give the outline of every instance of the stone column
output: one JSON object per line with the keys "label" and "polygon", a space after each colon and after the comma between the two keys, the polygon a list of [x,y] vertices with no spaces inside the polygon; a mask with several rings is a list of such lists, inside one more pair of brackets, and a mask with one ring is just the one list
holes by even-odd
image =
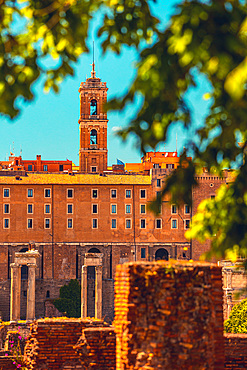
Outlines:
{"label": "stone column", "polygon": [[10,265],[11,269],[11,291],[10,312],[10,321],[13,322],[20,320],[20,301],[21,281],[21,267],[19,264],[15,263],[11,263]]}
{"label": "stone column", "polygon": [[81,317],[83,318],[87,317],[87,266],[85,265],[82,266],[81,279]]}
{"label": "stone column", "polygon": [[95,316],[97,319],[101,319],[102,317],[102,266],[96,266],[95,269],[96,274],[95,285]]}
{"label": "stone column", "polygon": [[27,300],[27,309],[26,320],[29,321],[29,322],[34,320],[35,318],[35,272],[36,264],[35,264],[29,263],[31,264],[27,264],[28,268],[28,281]]}

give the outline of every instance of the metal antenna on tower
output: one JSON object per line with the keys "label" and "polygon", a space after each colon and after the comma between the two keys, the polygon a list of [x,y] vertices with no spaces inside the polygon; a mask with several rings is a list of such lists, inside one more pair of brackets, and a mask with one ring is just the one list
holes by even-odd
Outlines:
{"label": "metal antenna on tower", "polygon": [[93,42],[93,61],[92,65],[91,78],[96,78],[95,66],[94,57],[94,40]]}
{"label": "metal antenna on tower", "polygon": [[93,64],[94,62],[94,40],[93,42]]}

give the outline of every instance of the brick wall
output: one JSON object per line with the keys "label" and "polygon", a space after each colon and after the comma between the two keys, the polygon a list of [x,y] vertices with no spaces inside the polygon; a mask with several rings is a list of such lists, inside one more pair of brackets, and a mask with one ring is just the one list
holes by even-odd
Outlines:
{"label": "brick wall", "polygon": [[1,356],[0,354],[0,370],[16,370],[16,365],[13,364],[14,360],[10,357],[3,355],[5,356]]}
{"label": "brick wall", "polygon": [[[75,347],[82,334],[83,329],[88,328],[99,328],[110,326],[100,320],[96,320],[59,318],[57,319],[41,319],[36,321],[31,327],[31,333],[25,348],[25,360],[30,368],[31,369],[45,369],[50,370],[73,369],[84,369],[83,365],[81,364],[80,357]],[[100,343],[98,340],[98,349],[100,349]],[[96,347],[92,345],[92,351]]]}
{"label": "brick wall", "polygon": [[75,347],[80,358],[81,364],[84,366],[83,369],[108,370],[116,370],[116,337],[115,332],[113,326],[108,328],[93,328],[83,329],[82,336]]}
{"label": "brick wall", "polygon": [[114,323],[117,335],[116,346],[117,370],[143,368],[151,370],[162,369],[196,369],[200,363],[201,368],[207,368],[220,370],[224,368],[224,349],[222,303],[222,283],[221,268],[213,264],[204,264],[196,263],[192,264],[175,262],[171,265],[162,261],[157,263],[126,263],[117,267],[115,287],[116,296],[115,301],[115,319]]}
{"label": "brick wall", "polygon": [[246,369],[247,367],[247,334],[230,334],[228,333],[224,335],[225,341],[225,369],[230,369],[239,370]]}
{"label": "brick wall", "polygon": [[[204,199],[211,198],[211,196],[215,196],[218,189],[222,184],[226,182],[226,178],[221,178],[218,176],[213,176],[210,174],[205,172],[199,175],[201,176],[196,177],[197,183],[198,181],[198,186],[193,187],[192,192],[193,205],[192,206],[192,218],[197,211],[199,205]],[[196,240],[192,240],[192,260],[199,260],[200,255],[206,252],[210,249],[211,244],[210,240],[206,240],[203,244]]]}

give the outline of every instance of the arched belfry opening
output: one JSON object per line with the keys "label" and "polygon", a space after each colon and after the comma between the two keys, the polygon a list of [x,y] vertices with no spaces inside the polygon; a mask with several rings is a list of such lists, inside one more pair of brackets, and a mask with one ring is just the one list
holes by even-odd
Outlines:
{"label": "arched belfry opening", "polygon": [[97,101],[94,99],[92,99],[90,103],[90,115],[92,116],[97,115]]}
{"label": "arched belfry opening", "polygon": [[90,144],[93,145],[97,144],[97,131],[94,129],[92,129],[90,133]]}
{"label": "arched belfry opening", "polygon": [[168,251],[164,248],[159,248],[155,253],[155,258],[156,262],[158,260],[164,260],[168,261],[169,260],[169,256]]}

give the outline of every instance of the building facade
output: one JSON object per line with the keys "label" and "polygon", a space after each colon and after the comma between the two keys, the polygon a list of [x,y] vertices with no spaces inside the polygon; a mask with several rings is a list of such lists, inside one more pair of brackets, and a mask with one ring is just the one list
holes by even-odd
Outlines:
{"label": "building facade", "polygon": [[[198,178],[199,186],[193,190],[193,207],[185,204],[179,206],[171,204],[168,196],[163,199],[160,213],[156,216],[148,211],[148,205],[161,190],[166,178],[179,163],[177,152],[169,153],[151,153],[142,159],[143,166],[138,169],[136,164],[107,168],[107,115],[103,108],[107,98],[107,84],[96,78],[94,63],[91,77],[80,85],[80,109],[79,128],[80,132],[79,161],[79,172],[74,172],[70,166],[66,172],[58,170],[32,167],[32,172],[25,168],[21,172],[16,169],[3,168],[0,172],[0,213],[1,217],[0,228],[0,310],[4,320],[9,319],[10,273],[10,265],[14,260],[15,252],[26,251],[31,241],[40,254],[36,276],[36,317],[45,316],[45,302],[59,297],[59,288],[72,279],[80,279],[85,253],[103,253],[103,317],[109,320],[113,319],[114,279],[116,265],[127,261],[169,259],[198,260],[201,253],[210,246],[202,246],[196,242],[187,240],[184,235],[190,224],[191,218],[201,200],[214,195],[217,189],[226,179],[212,176],[205,172]],[[94,267],[88,269],[88,314],[94,316],[95,287],[94,282]],[[21,315],[25,319],[28,267],[22,266]],[[37,155],[37,164],[42,159]]]}

